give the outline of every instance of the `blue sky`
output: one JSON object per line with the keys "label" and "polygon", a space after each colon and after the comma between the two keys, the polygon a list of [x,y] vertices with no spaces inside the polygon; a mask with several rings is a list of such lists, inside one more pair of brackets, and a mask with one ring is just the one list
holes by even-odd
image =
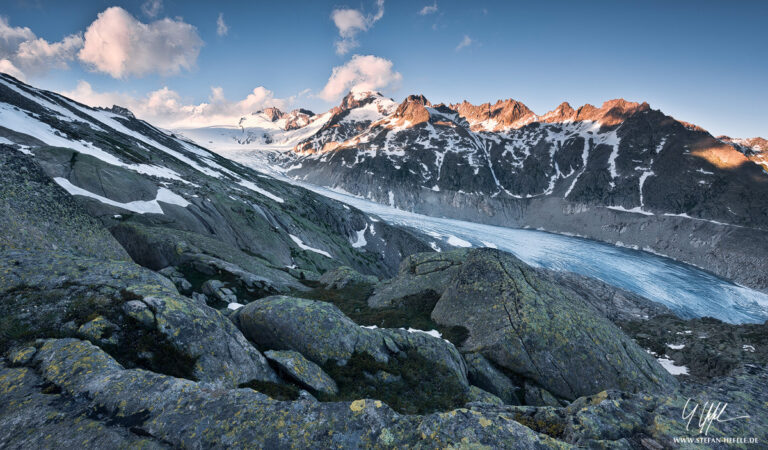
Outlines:
{"label": "blue sky", "polygon": [[[400,101],[408,93],[422,93],[434,102],[468,101],[478,103],[514,97],[541,115],[566,100],[575,107],[619,97],[648,102],[657,109],[720,134],[742,137],[768,136],[768,60],[765,53],[768,46],[768,1],[540,1],[536,2],[480,1],[336,1],[276,2],[152,0],[148,2],[92,1],[3,0],[0,10],[7,34],[27,36],[3,45],[3,26],[0,22],[0,68],[14,67],[32,84],[72,95],[88,103],[124,102],[148,119],[163,122],[166,116],[183,121],[184,115],[198,114],[197,124],[228,120],[246,110],[272,104],[287,108],[303,106],[321,112],[338,103],[340,94],[356,85],[371,86]],[[114,31],[116,22],[142,37],[136,42],[121,42],[86,32],[100,20],[101,30]],[[23,60],[12,46],[33,36],[19,30],[23,27],[46,43]],[[117,51],[129,55],[119,68],[103,55]],[[216,24],[220,14],[227,29],[224,34]],[[71,36],[66,45],[50,47]],[[156,24],[168,17],[165,27]],[[337,11],[347,10],[334,20]]]}

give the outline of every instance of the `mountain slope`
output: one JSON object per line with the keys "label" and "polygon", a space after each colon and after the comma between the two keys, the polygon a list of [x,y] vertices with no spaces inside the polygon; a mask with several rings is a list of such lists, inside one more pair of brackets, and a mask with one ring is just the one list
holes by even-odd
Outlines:
{"label": "mountain slope", "polygon": [[[373,220],[360,212],[297,187],[275,180],[138,120],[122,108],[92,109],[56,94],[32,88],[6,75],[0,75],[0,144],[4,152],[22,152],[30,154],[56,183],[82,203],[91,215],[100,219],[137,262],[157,271],[169,265],[184,265],[195,271],[244,272],[260,278],[260,289],[272,292],[301,287],[296,277],[307,277],[341,265],[351,266],[362,272],[381,276],[393,273],[403,255],[430,249],[412,235]],[[257,288],[243,281],[243,290]]]}

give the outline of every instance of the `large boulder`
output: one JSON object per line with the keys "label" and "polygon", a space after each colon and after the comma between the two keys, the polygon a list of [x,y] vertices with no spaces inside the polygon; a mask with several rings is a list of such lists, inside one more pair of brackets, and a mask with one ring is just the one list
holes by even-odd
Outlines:
{"label": "large boulder", "polygon": [[7,252],[0,261],[0,273],[4,274],[0,289],[0,313],[3,323],[25,331],[18,336],[19,340],[40,337],[81,335],[92,339],[129,366],[137,366],[197,380],[214,382],[232,386],[252,380],[277,381],[276,376],[263,357],[228,319],[216,311],[178,293],[172,283],[164,277],[130,262],[110,261],[53,253],[48,256],[32,255],[26,252]]}
{"label": "large boulder", "polygon": [[362,328],[346,316],[333,304],[319,301],[283,296],[272,296],[253,302],[238,310],[230,317],[247,338],[264,350],[292,350],[297,351],[315,363],[322,365],[329,360],[347,360],[355,353],[367,353],[379,361],[387,362],[390,354],[383,336],[373,330]]}
{"label": "large boulder", "polygon": [[553,271],[540,271],[546,273],[555,283],[572,290],[603,315],[614,323],[621,321],[636,320],[646,320],[658,316],[672,313],[667,307],[660,303],[655,302],[633,293],[610,285],[599,280],[569,272]]}
{"label": "large boulder", "polygon": [[533,382],[558,397],[569,400],[613,388],[631,392],[644,390],[655,391],[676,387],[676,381],[648,354],[596,310],[572,292],[553,283],[510,254],[490,249],[478,249],[468,252],[456,275],[444,291],[432,313],[432,318],[442,325],[461,325],[469,329],[469,336],[462,346],[463,351],[480,353],[497,365]]}
{"label": "large boulder", "polygon": [[377,332],[385,336],[385,343],[389,343],[388,337],[397,349],[399,354],[414,352],[426,360],[436,365],[440,365],[446,368],[461,385],[468,385],[466,365],[456,347],[447,341],[435,337],[422,331],[417,330],[393,329],[374,329],[373,332]]}
{"label": "large boulder", "polygon": [[336,384],[320,367],[303,357],[300,353],[293,351],[270,351],[265,352],[265,357],[275,365],[291,379],[295,381],[299,384],[316,392],[332,395],[338,394],[338,388]]}
{"label": "large boulder", "polygon": [[132,222],[121,222],[111,227],[111,231],[131,255],[135,262],[154,270],[162,270],[171,265],[191,279],[227,278],[238,291],[237,296],[250,299],[297,290],[307,290],[304,285],[283,270],[276,268],[262,259],[248,254],[229,244],[201,234],[178,230],[160,226],[150,226]]}
{"label": "large boulder", "polygon": [[398,274],[395,278],[383,281],[376,286],[374,292],[368,300],[368,305],[373,308],[383,308],[392,306],[397,300],[416,295],[424,295],[428,293],[435,293],[439,296],[450,282],[456,275],[468,251],[463,249],[447,252],[419,253],[408,256],[401,263]]}
{"label": "large boulder", "polygon": [[391,406],[402,412],[417,413],[439,410],[464,404],[469,391],[466,366],[459,352],[451,343],[421,331],[398,329],[383,329],[359,326],[346,316],[334,304],[298,298],[275,296],[255,301],[237,310],[230,317],[250,340],[261,350],[293,350],[318,365],[335,380],[340,389],[339,398],[351,399],[369,396],[390,402]]}
{"label": "large boulder", "polygon": [[263,350],[295,350],[320,366],[331,360],[343,362],[350,359],[355,354],[366,354],[385,364],[394,356],[414,352],[430,362],[446,367],[462,385],[467,385],[466,366],[458,351],[451,343],[420,331],[397,329],[381,329],[374,327],[361,327],[346,316],[335,305],[326,302],[282,296],[273,296],[253,302],[237,310],[230,318],[242,331],[245,336]]}
{"label": "large boulder", "polygon": [[520,395],[521,387],[512,382],[509,378],[479,353],[468,353],[463,355],[466,362],[468,373],[468,380],[474,385],[500,398],[504,403],[513,405],[520,404]]}
{"label": "large boulder", "polygon": [[317,281],[328,289],[341,289],[351,284],[374,284],[379,282],[378,277],[370,275],[363,275],[348,266],[341,266],[337,268],[326,272]]}

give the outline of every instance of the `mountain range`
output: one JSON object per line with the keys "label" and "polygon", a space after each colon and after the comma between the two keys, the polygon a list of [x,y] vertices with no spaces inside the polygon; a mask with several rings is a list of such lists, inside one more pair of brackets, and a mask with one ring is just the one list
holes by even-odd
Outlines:
{"label": "mountain range", "polygon": [[704,268],[719,275],[757,289],[768,289],[768,146],[763,138],[733,139],[726,136],[715,137],[702,128],[673,118],[645,104],[611,99],[598,108],[588,104],[575,109],[566,102],[540,116],[515,99],[477,105],[467,103],[434,105],[421,95],[411,95],[399,104],[375,92],[350,92],[337,107],[318,115],[301,109],[285,114],[273,108],[242,118],[240,128],[217,127],[176,131],[226,156],[261,170],[268,166],[277,167],[290,177],[340,190],[409,211],[504,226],[530,228],[584,237],[653,252]]}

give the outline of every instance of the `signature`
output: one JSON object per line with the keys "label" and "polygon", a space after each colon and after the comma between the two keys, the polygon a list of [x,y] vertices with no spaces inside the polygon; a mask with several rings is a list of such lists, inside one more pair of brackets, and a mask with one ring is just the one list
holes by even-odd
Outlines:
{"label": "signature", "polygon": [[[703,433],[706,437],[711,426],[715,422],[722,423],[742,419],[747,419],[751,416],[746,415],[737,417],[725,418],[723,416],[729,403],[717,402],[706,402],[702,405],[698,403],[692,403],[692,398],[688,398],[683,408],[682,415],[683,420],[687,420],[686,431],[688,431],[692,421],[698,412],[699,416],[698,423],[699,434]],[[689,410],[689,405],[693,408]]]}

